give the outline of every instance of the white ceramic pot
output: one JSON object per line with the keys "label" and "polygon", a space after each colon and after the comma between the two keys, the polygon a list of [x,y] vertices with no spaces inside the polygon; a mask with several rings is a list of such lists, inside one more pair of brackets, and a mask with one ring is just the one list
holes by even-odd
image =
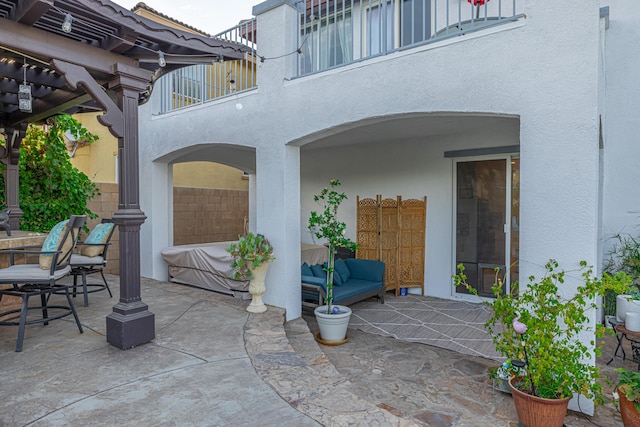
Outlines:
{"label": "white ceramic pot", "polygon": [[640,332],[640,313],[632,312],[627,312],[625,316],[625,328],[630,331],[635,332]]}
{"label": "white ceramic pot", "polygon": [[340,343],[345,342],[347,329],[352,311],[349,307],[340,305],[332,305],[332,308],[335,307],[339,309],[339,313],[335,314],[328,314],[326,304],[315,308],[314,312],[320,331],[321,340],[327,343]]}
{"label": "white ceramic pot", "polygon": [[630,295],[618,295],[616,298],[616,317],[619,322],[625,322],[626,313],[631,312],[640,314],[640,300],[633,300]]}

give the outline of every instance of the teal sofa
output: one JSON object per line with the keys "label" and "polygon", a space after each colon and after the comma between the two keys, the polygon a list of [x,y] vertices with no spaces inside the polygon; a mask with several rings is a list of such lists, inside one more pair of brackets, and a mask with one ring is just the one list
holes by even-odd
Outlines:
{"label": "teal sofa", "polygon": [[[376,296],[383,303],[386,290],[384,282],[385,264],[381,261],[350,258],[343,259],[339,258],[335,261],[334,275],[333,304],[348,305]],[[302,302],[303,306],[313,307],[325,304],[326,294],[326,265],[314,265],[310,266],[305,263],[301,266]]]}

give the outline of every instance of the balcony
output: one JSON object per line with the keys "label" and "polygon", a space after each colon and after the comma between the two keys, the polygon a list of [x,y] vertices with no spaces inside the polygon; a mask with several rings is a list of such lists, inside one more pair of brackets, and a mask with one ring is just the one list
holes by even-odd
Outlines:
{"label": "balcony", "polygon": [[[293,74],[283,78],[299,77],[394,53],[461,36],[506,23],[516,21],[524,17],[521,0],[307,0],[299,3],[299,15],[298,28],[291,28],[298,36],[297,62]],[[156,85],[160,92],[160,103],[157,113],[162,114],[224,98],[256,88],[258,67],[265,58],[260,56],[256,42],[258,28],[254,18],[215,36],[224,40],[243,44],[251,49],[254,54],[247,54],[242,61],[228,61],[197,65],[177,70],[161,78]]]}
{"label": "balcony", "polygon": [[[159,79],[157,85],[161,95],[158,114],[162,114],[205,103],[217,99],[230,96],[256,87],[256,56],[249,54],[242,60],[213,62],[209,64],[200,64],[176,70]],[[255,41],[256,32],[256,20],[252,19],[214,36],[216,38],[241,44],[255,52],[257,48]]]}

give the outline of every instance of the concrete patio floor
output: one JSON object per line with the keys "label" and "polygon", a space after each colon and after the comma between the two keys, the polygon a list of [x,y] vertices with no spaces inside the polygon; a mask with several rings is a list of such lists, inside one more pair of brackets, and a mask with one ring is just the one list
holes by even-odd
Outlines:
{"label": "concrete patio floor", "polygon": [[[120,350],[105,342],[105,318],[118,300],[118,276],[107,276],[115,296],[111,300],[106,292],[90,294],[90,307],[83,307],[81,296],[75,301],[85,332],[80,334],[71,318],[51,322],[49,326],[27,325],[23,353],[14,352],[17,327],[0,327],[0,362],[3,374],[0,390],[0,426],[183,426],[517,426],[511,396],[493,390],[486,376],[486,368],[496,362],[488,359],[350,329],[348,342],[340,346],[321,346],[314,341],[315,325],[313,318],[307,315],[285,324],[283,310],[271,306],[264,314],[250,314],[245,311],[248,301],[181,285],[142,279],[142,297],[156,317],[156,338],[151,342],[129,350]],[[610,404],[597,409],[596,416],[588,420],[574,413],[567,417],[566,426],[622,426],[619,415]],[[637,364],[617,358],[614,364],[636,369]],[[611,375],[613,366],[605,366],[605,375]],[[608,360],[613,348],[602,357]]]}

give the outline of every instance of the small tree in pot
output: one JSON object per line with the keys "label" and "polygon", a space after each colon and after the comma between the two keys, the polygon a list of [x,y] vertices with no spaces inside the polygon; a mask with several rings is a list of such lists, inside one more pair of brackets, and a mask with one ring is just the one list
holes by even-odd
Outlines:
{"label": "small tree in pot", "polygon": [[[562,426],[569,398],[578,393],[594,400],[595,404],[602,403],[602,386],[598,381],[600,374],[599,368],[590,363],[600,351],[594,340],[588,345],[579,340],[582,333],[593,332],[587,314],[588,310],[595,310],[595,297],[604,295],[607,288],[622,294],[629,287],[631,280],[628,275],[621,273],[612,277],[606,274],[601,278],[594,277],[591,268],[587,267],[585,261],[581,263],[582,283],[575,291],[563,289],[566,273],[558,268],[558,263],[551,259],[546,265],[546,274],[538,280],[531,276],[526,287],[519,287],[517,281],[509,292],[505,291],[504,285],[497,272],[496,281],[492,288],[494,299],[484,302],[491,310],[491,317],[484,325],[491,335],[497,351],[508,359],[524,361],[524,375],[510,380],[519,421],[528,427],[545,426]],[[458,265],[460,273],[454,276],[455,285],[464,287],[471,293],[477,296],[477,291],[467,283],[463,265]],[[551,410],[548,418],[541,421],[541,413],[548,413],[545,404],[557,405],[559,420],[551,421]],[[535,402],[541,406],[528,413],[520,403]],[[596,334],[601,336],[604,327],[598,324]],[[561,405],[553,400],[565,400]]]}
{"label": "small tree in pot", "polygon": [[267,238],[260,234],[255,234],[248,232],[245,236],[241,236],[238,241],[228,246],[226,250],[231,255],[233,259],[230,265],[234,270],[233,278],[237,280],[250,280],[249,292],[252,294],[252,300],[246,311],[254,313],[261,313],[268,310],[262,301],[262,295],[265,291],[264,279],[266,275],[270,262],[275,259],[273,252],[273,248]]}
{"label": "small tree in pot", "polygon": [[346,248],[353,251],[358,247],[356,243],[345,237],[346,224],[337,218],[338,210],[339,206],[347,197],[344,193],[340,193],[335,189],[341,185],[339,180],[335,179],[331,179],[329,183],[329,187],[325,187],[320,193],[314,196],[314,201],[322,207],[322,212],[312,211],[308,222],[308,228],[318,239],[326,239],[328,246],[328,260],[326,269],[327,275],[326,287],[327,291],[326,304],[328,314],[332,314],[333,286],[335,251],[339,248]]}

